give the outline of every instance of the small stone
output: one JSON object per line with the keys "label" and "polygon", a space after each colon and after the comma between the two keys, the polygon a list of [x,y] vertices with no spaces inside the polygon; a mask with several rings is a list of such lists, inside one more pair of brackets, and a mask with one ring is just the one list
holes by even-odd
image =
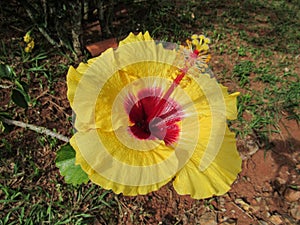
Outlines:
{"label": "small stone", "polygon": [[284,178],[277,177],[275,181],[279,182],[278,183],[278,184],[283,185],[286,183],[286,180],[282,179]]}
{"label": "small stone", "polygon": [[233,219],[231,218],[219,224],[222,225],[236,225],[237,223],[236,219]]}
{"label": "small stone", "polygon": [[219,198],[220,210],[224,212],[226,211],[225,204],[226,202],[224,197],[221,197]]}
{"label": "small stone", "polygon": [[269,207],[266,207],[266,208],[268,211],[266,213],[265,211],[265,215],[268,219],[271,215],[270,212],[269,213]]}
{"label": "small stone", "polygon": [[259,206],[252,206],[251,208],[253,213],[256,213],[260,211],[261,209],[261,207]]}
{"label": "small stone", "polygon": [[300,205],[296,204],[290,209],[290,213],[293,218],[297,220],[300,220]]}
{"label": "small stone", "polygon": [[286,190],[284,194],[285,199],[290,202],[294,202],[299,200],[300,198],[300,191],[295,190],[290,188],[286,189]]}
{"label": "small stone", "polygon": [[272,224],[277,225],[281,225],[283,222],[280,216],[278,215],[272,215],[269,219]]}
{"label": "small stone", "polygon": [[249,211],[250,207],[250,205],[241,199],[237,199],[236,198],[235,203],[241,206],[245,211]]}
{"label": "small stone", "polygon": [[224,197],[220,197],[219,200],[220,205],[223,206],[224,206],[226,202]]}
{"label": "small stone", "polygon": [[262,199],[262,197],[257,197],[254,199],[258,202],[256,203],[260,203]]}
{"label": "small stone", "polygon": [[223,222],[227,221],[229,218],[230,217],[225,216],[221,218],[219,218],[218,222],[222,223]]}
{"label": "small stone", "polygon": [[266,221],[260,220],[258,222],[259,225],[269,225]]}
{"label": "small stone", "polygon": [[217,225],[216,218],[216,214],[212,212],[207,212],[205,213],[200,217],[198,222],[202,225]]}
{"label": "small stone", "polygon": [[189,219],[188,218],[184,213],[182,219],[181,217],[183,224],[188,224]]}
{"label": "small stone", "polygon": [[259,149],[258,145],[257,144],[254,140],[250,139],[246,141],[246,146],[248,149],[248,155],[250,156],[256,153]]}

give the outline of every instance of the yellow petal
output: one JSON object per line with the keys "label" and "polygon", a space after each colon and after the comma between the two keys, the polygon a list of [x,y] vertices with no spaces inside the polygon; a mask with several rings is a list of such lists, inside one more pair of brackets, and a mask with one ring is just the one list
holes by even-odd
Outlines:
{"label": "yellow petal", "polygon": [[78,67],[76,69],[72,66],[70,66],[70,67],[67,74],[67,84],[68,88],[67,95],[68,99],[70,102],[71,106],[73,105],[74,95],[75,97],[76,90],[81,79],[83,75],[87,70],[90,66],[97,58],[93,58],[89,60],[88,59],[88,63],[80,63]]}
{"label": "yellow petal", "polygon": [[68,87],[67,96],[69,101],[72,107],[74,98],[76,91],[76,89],[80,80],[82,76],[82,73],[77,72],[77,71],[74,67],[70,66],[69,71],[68,69],[67,80]]}
{"label": "yellow petal", "polygon": [[[173,184],[176,191],[180,194],[184,195],[188,194],[192,197],[197,199],[201,199],[211,197],[215,195],[221,195],[227,192],[241,170],[241,159],[236,149],[234,134],[227,130],[222,144],[218,154],[214,160],[205,171],[200,171],[198,166],[199,158],[192,156],[191,160],[187,163],[185,167],[179,172],[175,179]],[[196,151],[202,151],[198,149]],[[197,154],[195,151],[195,155]]]}
{"label": "yellow petal", "polygon": [[141,31],[138,35],[136,35],[132,33],[129,34],[128,37],[121,41],[120,40],[119,46],[121,46],[127,44],[133,43],[138,41],[142,42],[140,41],[153,41],[153,40],[150,35],[148,31],[147,32],[146,31],[144,35]]}
{"label": "yellow petal", "polygon": [[[76,164],[79,164],[82,168],[88,175],[90,179],[93,183],[97,184],[104,188],[109,190],[109,189],[113,190],[116,194],[123,193],[124,195],[131,196],[142,195],[157,190],[167,183],[171,180],[171,178],[160,182],[149,185],[143,185],[133,186],[115,182],[111,179],[108,179],[95,171],[85,159],[81,153],[78,146],[77,147],[76,138],[77,133],[76,135],[71,138],[70,143],[75,150],[76,152]],[[116,171],[120,174],[118,175],[125,177],[130,175],[128,174],[124,174],[124,171]]]}
{"label": "yellow petal", "polygon": [[226,106],[226,115],[227,119],[231,120],[235,120],[237,117],[237,96],[241,93],[237,92],[230,94],[228,94],[228,88],[222,85],[219,86],[222,88],[222,89]]}

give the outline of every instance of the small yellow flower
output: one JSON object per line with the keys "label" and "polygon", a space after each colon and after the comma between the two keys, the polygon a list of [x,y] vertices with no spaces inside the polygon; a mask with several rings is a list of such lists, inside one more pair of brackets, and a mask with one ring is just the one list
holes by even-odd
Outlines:
{"label": "small yellow flower", "polygon": [[33,39],[30,34],[30,30],[29,32],[27,32],[23,38],[24,42],[27,43],[28,43],[33,40]]}
{"label": "small yellow flower", "polygon": [[34,40],[31,36],[31,31],[28,31],[23,38],[24,42],[27,44],[24,50],[27,53],[33,52],[32,51],[35,45]]}
{"label": "small yellow flower", "polygon": [[25,52],[27,53],[31,52],[31,50],[27,45],[25,48]]}
{"label": "small yellow flower", "polygon": [[29,53],[32,52],[33,49],[35,44],[34,45],[34,40],[32,39],[27,45],[25,48],[25,52]]}

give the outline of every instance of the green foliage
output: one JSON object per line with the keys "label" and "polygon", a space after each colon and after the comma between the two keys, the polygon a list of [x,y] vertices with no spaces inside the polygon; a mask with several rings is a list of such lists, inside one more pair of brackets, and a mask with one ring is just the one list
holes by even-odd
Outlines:
{"label": "green foliage", "polygon": [[26,88],[27,90],[28,85],[24,82],[21,83],[21,82],[16,81],[15,84],[16,84],[16,88],[12,90],[11,98],[14,103],[19,106],[23,108],[27,108],[28,106],[29,101],[30,103],[30,98],[28,94]]}
{"label": "green foliage", "polygon": [[28,85],[26,82],[19,80],[12,68],[8,65],[2,64],[0,64],[0,78],[5,79],[6,79],[12,83],[13,84],[13,88],[11,92],[11,100],[17,105],[23,108],[27,108],[30,101],[30,98],[28,92]]}
{"label": "green foliage", "polygon": [[79,165],[75,165],[75,151],[70,144],[67,144],[63,146],[57,151],[56,164],[57,166],[60,170],[61,176],[62,174],[65,178],[66,183],[76,185],[84,183],[87,183],[89,179],[87,175],[81,168]]}
{"label": "green foliage", "polygon": [[12,69],[9,65],[6,65],[1,63],[0,66],[0,78],[5,78],[10,80],[14,78],[15,76],[15,75]]}
{"label": "green foliage", "polygon": [[253,62],[251,61],[245,60],[247,61],[242,61],[234,66],[233,73],[233,74],[239,78],[239,82],[242,87],[249,83],[249,77],[252,71],[254,70],[255,66]]}

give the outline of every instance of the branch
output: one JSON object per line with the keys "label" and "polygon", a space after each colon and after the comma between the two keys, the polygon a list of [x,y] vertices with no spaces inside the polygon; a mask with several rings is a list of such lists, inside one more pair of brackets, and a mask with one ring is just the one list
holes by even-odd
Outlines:
{"label": "branch", "polygon": [[13,86],[9,85],[4,85],[0,84],[0,88],[7,89],[11,88]]}
{"label": "branch", "polygon": [[50,130],[44,127],[42,127],[25,123],[18,121],[5,118],[2,117],[1,120],[5,123],[9,125],[12,125],[24,128],[35,131],[36,132],[41,134],[45,134],[54,138],[56,138],[60,140],[65,142],[69,142],[69,138],[57,133]]}
{"label": "branch", "polygon": [[73,48],[76,54],[75,56],[75,60],[77,60],[77,57],[82,55],[81,45],[80,41],[80,37],[82,34],[83,33],[82,29],[82,8],[85,6],[83,6],[81,1],[74,1],[74,4],[72,8],[72,14],[73,14],[71,22],[72,22],[72,28],[71,32],[72,34],[72,38]]}

